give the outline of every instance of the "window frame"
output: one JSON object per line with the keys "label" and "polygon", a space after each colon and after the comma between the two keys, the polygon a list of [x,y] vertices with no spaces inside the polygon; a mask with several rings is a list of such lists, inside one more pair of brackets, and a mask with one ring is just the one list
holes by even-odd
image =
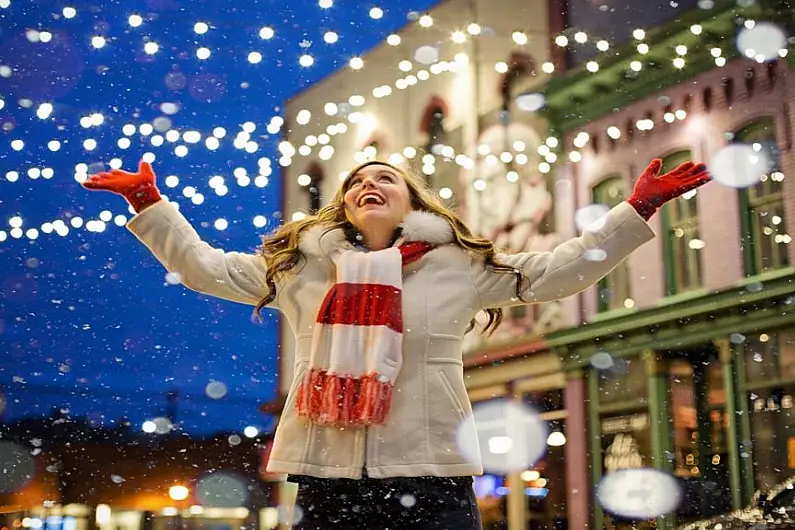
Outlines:
{"label": "window frame", "polygon": [[[597,312],[602,313],[625,308],[624,301],[631,298],[631,289],[628,264],[625,260],[597,283]],[[619,173],[610,173],[601,179],[591,188],[591,196],[592,204],[603,204],[611,208],[624,201],[628,196],[628,187],[624,178]],[[617,293],[611,290],[611,296],[606,301],[601,294],[606,291],[611,284],[619,285],[624,284],[623,292]],[[615,183],[620,190],[620,194],[616,202],[605,200],[609,190]]]}
{"label": "window frame", "polygon": [[[695,285],[684,285],[682,282],[685,275],[685,267],[690,267],[693,263],[684,264],[684,260],[678,259],[674,237],[674,230],[681,228],[688,231],[695,231],[697,236],[700,236],[700,213],[696,202],[695,224],[691,224],[693,220],[692,216],[688,216],[685,220],[673,219],[673,207],[688,199],[680,197],[670,201],[661,208],[661,224],[664,235],[663,240],[663,254],[665,266],[665,296],[670,296],[703,288],[703,262],[699,259],[695,259],[695,275],[690,270],[687,276],[695,276],[697,280]],[[669,153],[663,159],[663,166],[659,174],[663,174],[673,169],[678,165],[692,159],[692,151],[687,148]],[[697,200],[696,196],[691,200]]]}
{"label": "window frame", "polygon": [[[789,267],[790,263],[786,245],[777,245],[778,252],[774,252],[770,260],[777,262],[771,267],[765,267],[766,259],[757,243],[766,236],[760,233],[761,227],[755,220],[754,209],[779,205],[783,217],[782,222],[786,232],[786,214],[784,200],[783,187],[779,184],[779,190],[753,197],[752,190],[757,189],[758,184],[750,187],[738,190],[738,197],[742,246],[742,255],[745,277],[754,276],[762,273]],[[757,118],[734,132],[731,143],[772,142],[778,149],[779,145],[775,119],[772,115]],[[770,173],[782,171],[780,155],[771,169]],[[770,136],[764,139],[754,138],[760,132]]]}

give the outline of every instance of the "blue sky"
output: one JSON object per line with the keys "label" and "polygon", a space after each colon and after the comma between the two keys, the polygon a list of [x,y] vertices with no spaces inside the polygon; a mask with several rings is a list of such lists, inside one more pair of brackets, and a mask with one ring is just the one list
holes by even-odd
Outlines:
{"label": "blue sky", "polygon": [[[109,221],[101,234],[70,226],[72,217],[95,221],[102,215],[129,215],[125,201],[115,195],[83,190],[75,180],[75,167],[83,162],[93,171],[117,157],[125,169],[134,169],[143,153],[154,152],[159,183],[208,242],[229,250],[255,250],[260,234],[280,222],[280,194],[276,150],[279,138],[265,129],[287,98],[342,66],[405,24],[410,11],[427,9],[435,2],[418,0],[383,3],[384,17],[375,21],[368,14],[371,4],[342,0],[323,10],[317,0],[228,2],[170,0],[73,2],[14,0],[0,11],[0,146],[0,229],[7,235],[0,245],[0,388],[6,399],[2,420],[48,413],[54,406],[105,423],[127,416],[136,424],[165,413],[165,391],[179,390],[178,418],[189,431],[241,430],[248,425],[269,427],[256,405],[274,397],[277,360],[277,317],[269,313],[262,325],[251,322],[251,307],[210,299],[166,282],[165,271],[126,229]],[[174,129],[199,131],[203,141],[189,146],[188,156],[176,157],[172,143],[152,147],[151,135],[133,134],[126,150],[118,145],[125,124],[164,123]],[[232,172],[240,166],[256,176],[262,157],[270,158],[274,170],[266,187],[238,186]],[[249,120],[257,126],[250,139],[258,143],[258,151],[251,154],[233,147],[231,140]],[[228,135],[215,152],[205,148],[203,140],[221,125]],[[225,177],[229,192],[220,197],[207,184],[213,174]],[[41,232],[43,224],[62,220],[70,230],[65,236]],[[226,396],[217,400],[205,394],[206,385],[214,380],[226,386]],[[183,186],[195,186],[206,200],[198,206],[181,195]],[[83,128],[80,118],[101,113],[102,124]],[[307,52],[317,60],[311,68],[300,68],[297,58]],[[9,237],[17,216],[22,219],[23,238]],[[339,33],[339,41],[331,46],[322,39],[328,29]],[[179,177],[179,186],[172,190],[163,184],[167,174]],[[207,22],[210,30],[200,36],[193,30],[196,22]],[[266,25],[274,30],[273,39],[263,40],[258,33]],[[260,215],[269,219],[266,228],[256,228],[251,220]],[[151,56],[144,51],[145,42],[156,42],[159,50]],[[253,50],[263,55],[261,63],[251,64],[247,57]],[[208,60],[196,58],[200,46],[211,50]],[[225,231],[213,227],[219,217],[230,223]],[[106,45],[95,49],[92,38],[103,35]],[[41,119],[42,104],[52,104],[51,114]],[[141,25],[130,26],[130,15],[141,15]],[[97,141],[94,150],[85,150],[85,139]],[[77,11],[71,18],[64,16],[65,6]],[[30,228],[40,231],[34,240],[27,235]]]}

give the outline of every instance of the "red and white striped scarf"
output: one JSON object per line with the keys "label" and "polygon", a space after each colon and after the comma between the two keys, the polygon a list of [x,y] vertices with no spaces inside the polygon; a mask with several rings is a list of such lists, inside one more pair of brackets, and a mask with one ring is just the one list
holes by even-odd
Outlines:
{"label": "red and white striped scarf", "polygon": [[403,267],[418,260],[434,247],[423,241],[404,241],[396,246],[373,252],[346,250],[336,255],[336,282],[325,297],[316,318],[310,352],[310,367],[299,386],[296,404],[298,415],[318,424],[341,427],[383,424],[391,406],[392,389],[402,364],[402,343],[403,333],[402,300]]}

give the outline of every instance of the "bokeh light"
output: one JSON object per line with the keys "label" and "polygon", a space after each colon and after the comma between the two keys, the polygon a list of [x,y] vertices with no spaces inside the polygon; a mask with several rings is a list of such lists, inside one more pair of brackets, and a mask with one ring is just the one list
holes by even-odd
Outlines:
{"label": "bokeh light", "polygon": [[[457,431],[458,447],[468,460],[475,462],[482,460],[484,470],[488,473],[503,474],[526,469],[540,459],[547,449],[548,424],[540,418],[537,412],[528,406],[506,400],[496,400],[476,404],[473,408],[473,414],[461,423]],[[472,445],[475,439],[479,445]]]}
{"label": "bokeh light", "polygon": [[676,509],[682,500],[682,494],[680,486],[674,477],[662,471],[649,468],[638,468],[636,469],[623,469],[611,472],[602,479],[596,489],[596,497],[601,506],[608,512],[622,517],[636,519],[650,519],[670,513]]}
{"label": "bokeh light", "polygon": [[715,180],[724,185],[734,188],[746,188],[757,183],[772,169],[770,159],[767,153],[760,144],[753,145],[741,144],[730,144],[720,150],[714,155],[709,164],[709,169]]}

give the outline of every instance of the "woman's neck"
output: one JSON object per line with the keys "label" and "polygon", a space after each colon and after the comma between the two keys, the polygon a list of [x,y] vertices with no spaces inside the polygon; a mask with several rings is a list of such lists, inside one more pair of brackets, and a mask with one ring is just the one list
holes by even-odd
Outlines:
{"label": "woman's neck", "polygon": [[401,229],[398,227],[389,229],[373,229],[358,231],[356,239],[360,245],[371,251],[377,251],[392,247],[400,235]]}
{"label": "woman's neck", "polygon": [[374,233],[362,233],[362,241],[367,249],[371,251],[375,251],[382,250],[391,246],[394,238],[392,232],[379,232]]}

